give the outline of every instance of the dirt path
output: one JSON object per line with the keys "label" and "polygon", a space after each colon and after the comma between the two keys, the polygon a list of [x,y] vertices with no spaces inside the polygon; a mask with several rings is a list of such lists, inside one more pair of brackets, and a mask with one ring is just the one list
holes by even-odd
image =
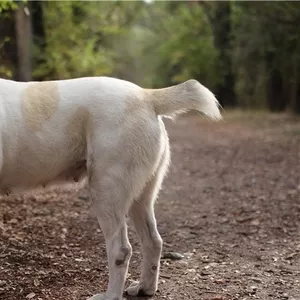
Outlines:
{"label": "dirt path", "polygon": [[[165,242],[164,252],[175,251],[184,254],[186,258],[176,261],[162,258],[162,269],[158,294],[152,299],[187,300],[195,299],[204,300],[281,299],[300,300],[300,120],[296,121],[284,116],[252,115],[232,113],[227,116],[227,123],[213,124],[193,116],[179,119],[176,124],[166,121],[172,146],[172,166],[156,207],[159,230]],[[91,214],[89,201],[75,193],[60,193],[55,191],[33,196],[21,197],[5,197],[0,200],[0,300],[37,299],[60,299],[67,300],[83,299],[105,288],[107,277],[106,258],[103,240],[95,219]],[[137,241],[134,232],[129,231],[134,250],[127,284],[138,276],[140,259]]]}

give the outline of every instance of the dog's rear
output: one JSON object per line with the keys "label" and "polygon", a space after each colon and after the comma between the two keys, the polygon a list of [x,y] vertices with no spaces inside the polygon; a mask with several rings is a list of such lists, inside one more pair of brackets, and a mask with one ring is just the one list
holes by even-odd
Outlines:
{"label": "dog's rear", "polygon": [[[126,289],[126,293],[133,296],[146,295],[153,295],[157,289],[160,265],[160,257],[162,249],[162,240],[157,230],[154,212],[154,203],[167,170],[170,158],[169,142],[165,127],[160,116],[172,117],[183,112],[191,110],[198,110],[216,121],[221,119],[218,102],[212,93],[205,87],[195,80],[190,80],[181,84],[161,89],[141,89],[135,86],[130,86],[132,97],[128,100],[129,106],[126,117],[123,122],[122,142],[117,145],[118,151],[111,149],[109,157],[110,163],[106,163],[99,157],[99,171],[96,182],[90,181],[91,194],[96,207],[98,219],[106,240],[110,279],[107,293],[93,296],[91,300],[120,300],[122,293],[132,250],[127,235],[125,216],[128,213],[134,224],[141,243],[143,260],[140,280],[133,283]],[[102,189],[98,186],[102,180]]]}
{"label": "dog's rear", "polygon": [[[131,295],[153,295],[157,289],[162,241],[157,229],[154,211],[154,204],[169,163],[170,154],[168,137],[161,116],[171,117],[189,110],[198,110],[214,120],[221,119],[218,101],[208,89],[195,80],[190,80],[178,85],[161,89],[145,89],[126,81],[105,77],[100,78],[89,78],[43,83],[25,83],[0,82],[0,114],[2,118],[0,125],[0,187],[4,192],[7,185],[11,189],[23,184],[25,186],[64,177],[69,180],[78,180],[83,171],[87,170],[90,193],[98,220],[106,241],[109,269],[109,285],[106,293],[93,296],[93,300],[121,300],[132,249],[127,236],[126,214],[131,217],[142,245],[143,264],[140,281],[132,284],[126,291]],[[3,92],[8,85],[15,87],[8,92]]]}

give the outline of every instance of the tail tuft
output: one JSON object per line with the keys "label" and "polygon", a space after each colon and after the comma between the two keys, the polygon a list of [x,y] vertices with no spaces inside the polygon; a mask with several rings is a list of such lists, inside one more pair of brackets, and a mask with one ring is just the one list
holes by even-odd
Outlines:
{"label": "tail tuft", "polygon": [[213,120],[221,120],[222,118],[221,114],[219,109],[220,105],[218,101],[210,90],[198,82],[197,80],[192,79],[183,83],[170,87],[159,89],[146,90],[146,99],[152,102],[157,115],[161,115],[171,117],[178,114],[192,110],[197,110],[203,113]]}

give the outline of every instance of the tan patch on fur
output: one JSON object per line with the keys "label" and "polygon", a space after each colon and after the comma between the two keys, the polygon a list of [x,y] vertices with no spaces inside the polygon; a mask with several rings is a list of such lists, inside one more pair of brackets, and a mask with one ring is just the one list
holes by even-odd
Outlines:
{"label": "tan patch on fur", "polygon": [[87,108],[83,107],[79,107],[71,117],[66,128],[67,133],[68,137],[72,140],[72,142],[77,144],[79,145],[86,146],[86,136],[90,130],[89,131],[90,125],[90,113]]}
{"label": "tan patch on fur", "polygon": [[34,131],[40,130],[44,122],[50,119],[57,110],[59,102],[59,95],[57,83],[48,81],[50,82],[43,82],[33,83],[28,86],[24,91],[22,95],[22,110],[23,116],[27,123],[30,128]]}

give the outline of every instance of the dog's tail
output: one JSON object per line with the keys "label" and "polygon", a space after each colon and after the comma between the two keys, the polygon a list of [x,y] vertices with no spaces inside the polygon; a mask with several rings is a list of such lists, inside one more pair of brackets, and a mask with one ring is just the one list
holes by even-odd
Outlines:
{"label": "dog's tail", "polygon": [[146,90],[146,99],[152,103],[155,111],[157,115],[161,115],[171,117],[178,114],[192,110],[197,110],[203,113],[212,119],[217,120],[223,119],[222,118],[219,108],[219,103],[211,91],[197,81],[192,79],[180,84],[165,88],[159,89],[150,89]]}

